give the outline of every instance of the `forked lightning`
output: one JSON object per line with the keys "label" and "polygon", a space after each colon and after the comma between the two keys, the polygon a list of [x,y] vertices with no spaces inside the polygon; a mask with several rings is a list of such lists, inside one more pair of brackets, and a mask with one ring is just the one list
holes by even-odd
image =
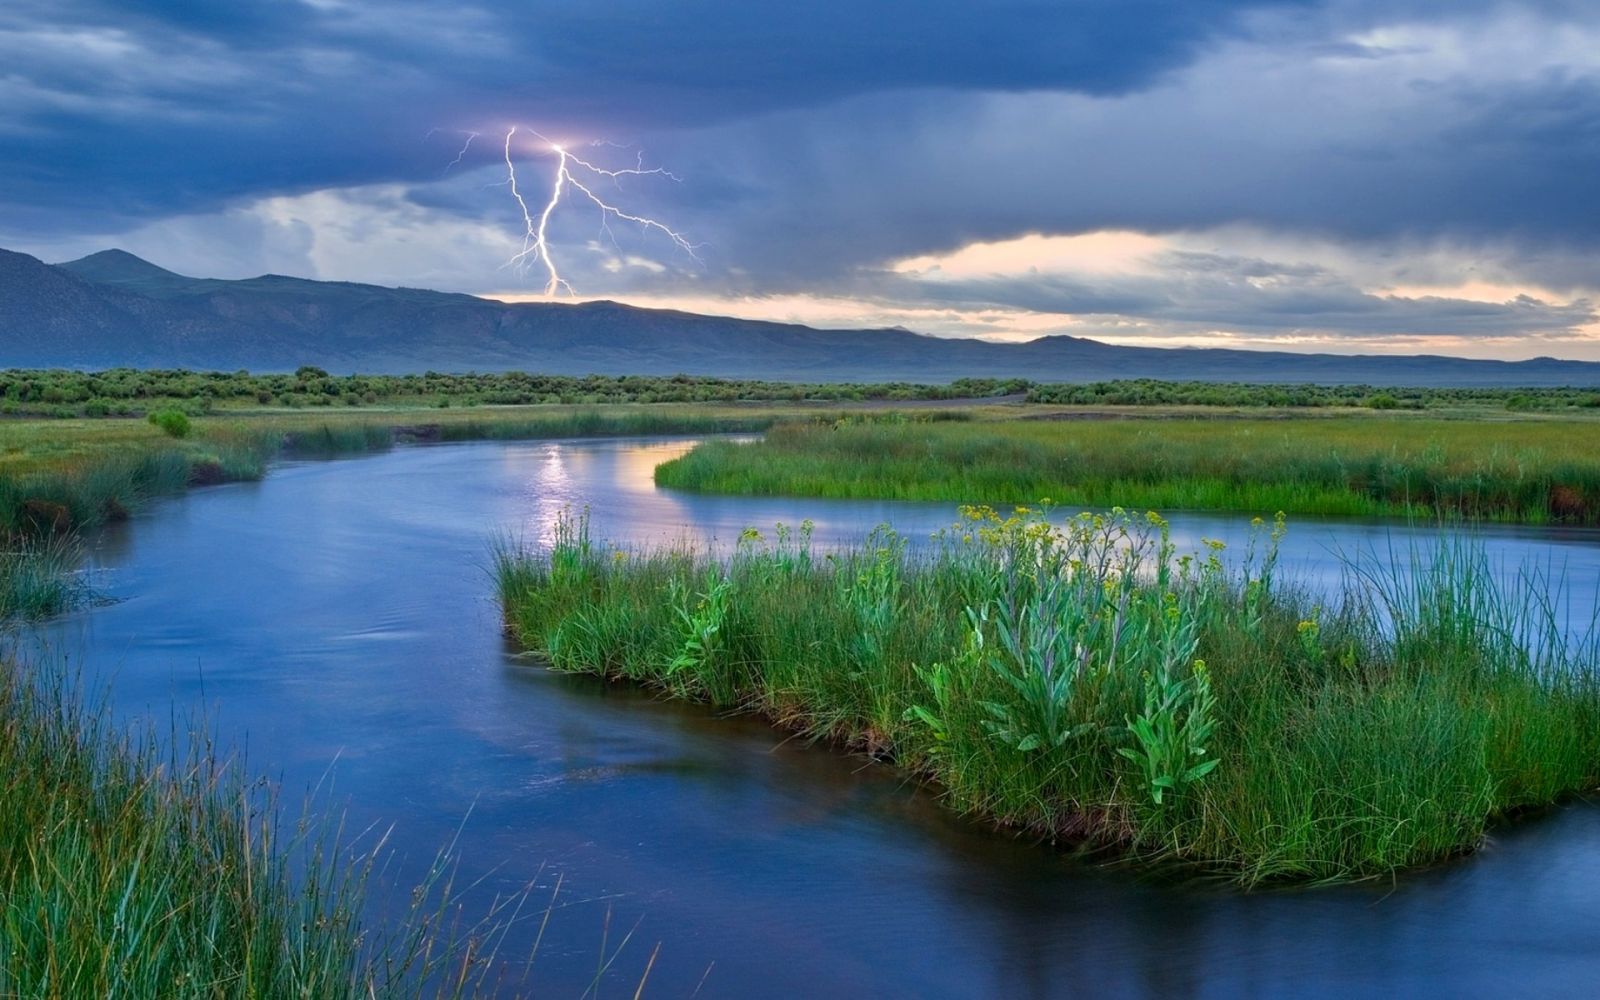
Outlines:
{"label": "forked lightning", "polygon": [[522,214],[524,229],[522,249],[508,260],[507,266],[525,270],[536,263],[542,265],[547,275],[545,294],[552,297],[560,292],[575,296],[575,290],[561,274],[554,260],[547,234],[549,222],[569,188],[574,189],[600,210],[603,229],[610,235],[609,222],[613,219],[630,222],[665,235],[681,250],[697,261],[696,246],[678,231],[655,219],[626,211],[606,201],[590,186],[596,178],[618,179],[627,176],[660,176],[674,180],[679,179],[663,168],[645,168],[641,159],[636,167],[616,169],[602,167],[580,157],[566,148],[531,129],[524,130],[545,144],[557,158],[555,174],[547,200],[537,214],[532,210],[519,187],[512,142],[520,129],[514,125],[505,135],[504,158],[509,189]]}

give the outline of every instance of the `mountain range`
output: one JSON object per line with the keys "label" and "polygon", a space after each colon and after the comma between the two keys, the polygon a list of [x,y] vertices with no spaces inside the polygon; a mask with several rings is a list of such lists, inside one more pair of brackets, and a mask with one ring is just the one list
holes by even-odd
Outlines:
{"label": "mountain range", "polygon": [[0,367],[108,368],[117,366],[272,371],[312,364],[337,373],[518,370],[559,374],[685,374],[789,380],[945,382],[964,377],[1023,377],[1040,382],[1149,378],[1184,380],[1483,386],[1600,385],[1600,364],[1543,358],[1514,362],[1426,356],[1359,356],[1217,349],[1124,347],[1064,335],[1010,343],[926,336],[902,329],[829,329],[633,307],[609,301],[578,303],[507,303],[464,294],[266,275],[242,280],[195,278],[178,274],[115,248],[53,266],[23,253],[0,250]]}

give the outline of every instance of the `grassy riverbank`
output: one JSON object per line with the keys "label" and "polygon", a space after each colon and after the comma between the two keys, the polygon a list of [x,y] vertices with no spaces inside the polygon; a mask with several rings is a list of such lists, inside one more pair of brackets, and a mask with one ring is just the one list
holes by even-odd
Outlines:
{"label": "grassy riverbank", "polygon": [[1070,506],[1229,510],[1351,516],[1452,516],[1527,523],[1600,524],[1600,423],[1588,419],[1443,420],[1407,415],[1349,415],[1317,419],[991,420],[962,423],[859,421],[794,423],[776,428],[759,444],[707,443],[656,470],[657,484],[681,489],[738,494],[1030,503],[1046,497]]}
{"label": "grassy riverbank", "polygon": [[324,457],[384,450],[400,442],[533,439],[615,435],[700,434],[763,430],[798,411],[794,406],[652,406],[478,408],[470,411],[401,409],[352,412],[268,414],[187,419],[179,436],[145,420],[0,420],[0,626],[11,620],[46,617],[62,611],[87,591],[71,574],[76,562],[76,539],[82,531],[125,518],[153,500],[197,486],[258,479],[276,457]]}
{"label": "grassy riverbank", "polygon": [[1209,552],[1190,559],[1172,551],[1157,518],[1081,517],[1057,532],[1034,516],[1002,520],[980,509],[927,555],[912,555],[888,533],[842,555],[818,556],[801,536],[747,540],[726,563],[688,549],[612,553],[589,539],[581,521],[565,523],[548,552],[504,550],[497,563],[507,627],[556,668],[651,684],[671,695],[764,715],[777,724],[887,759],[938,783],[951,806],[1027,832],[1201,866],[1248,884],[1277,880],[1342,880],[1378,876],[1472,850],[1495,818],[1595,787],[1600,780],[1600,678],[1558,638],[1531,592],[1497,588],[1480,556],[1466,547],[1449,550],[1411,582],[1366,579],[1336,608],[1316,609],[1274,579],[1271,538],[1235,573]]}
{"label": "grassy riverbank", "polygon": [[695,434],[765,430],[793,407],[718,407],[661,405],[654,406],[481,408],[470,411],[396,410],[191,418],[188,432],[178,438],[143,420],[0,421],[0,537],[35,537],[79,530],[121,518],[153,498],[180,492],[191,486],[259,478],[271,460],[279,456],[324,456],[381,450],[403,441],[553,438],[610,435]]}
{"label": "grassy riverbank", "polygon": [[[522,899],[500,900],[479,921],[464,919],[452,894],[445,859],[376,927],[362,927],[359,915],[381,844],[343,845],[331,820],[287,821],[262,784],[212,756],[203,734],[127,734],[113,726],[101,701],[81,702],[77,686],[39,662],[19,662],[0,649],[0,973],[0,996],[347,997],[472,996],[496,992],[496,952]],[[748,430],[770,425],[773,413],[755,408],[623,407],[538,407],[453,413],[418,411],[193,419],[178,437],[144,420],[0,422],[0,636],[19,622],[58,615],[90,594],[76,574],[79,531],[129,514],[152,499],[193,486],[260,477],[275,456],[357,453],[418,441]],[[173,746],[202,747],[187,756]]]}
{"label": "grassy riverbank", "polygon": [[338,998],[478,995],[498,930],[488,924],[459,924],[442,866],[383,928],[364,928],[359,917],[375,854],[350,852],[317,823],[282,829],[280,814],[257,783],[246,784],[236,769],[202,751],[160,750],[151,733],[133,740],[112,726],[103,704],[82,702],[73,683],[36,665],[27,668],[0,658],[0,997]]}

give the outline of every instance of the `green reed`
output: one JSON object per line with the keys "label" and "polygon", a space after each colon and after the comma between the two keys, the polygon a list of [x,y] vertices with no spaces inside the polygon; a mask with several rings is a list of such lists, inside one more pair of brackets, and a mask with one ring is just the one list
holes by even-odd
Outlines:
{"label": "green reed", "polygon": [[0,658],[0,996],[72,1000],[79,997],[275,998],[458,997],[507,994],[530,984],[506,981],[502,953],[511,932],[548,924],[560,886],[542,909],[528,901],[534,887],[495,898],[476,919],[463,915],[449,851],[438,854],[424,877],[378,923],[364,923],[362,913],[377,886],[391,881],[383,835],[369,831],[358,836],[308,813],[288,824],[272,790],[216,754],[205,732],[127,733],[113,724],[105,701],[81,696],[77,682],[55,668]]}
{"label": "green reed", "polygon": [[1600,442],[1583,420],[1442,420],[1404,416],[1351,416],[1315,419],[1021,420],[942,423],[840,421],[782,424],[757,443],[708,442],[656,470],[661,486],[718,493],[1024,503],[1045,495],[1071,506],[1133,506],[1152,509],[1283,510],[1292,514],[1422,517],[1445,516],[1532,523],[1600,523]]}
{"label": "green reed", "polygon": [[15,622],[44,619],[68,610],[88,595],[87,584],[77,573],[80,557],[79,547],[74,537],[53,535],[40,538],[19,537],[11,540],[8,548],[0,552],[0,629]]}
{"label": "green reed", "polygon": [[935,784],[953,808],[1063,843],[1188,864],[1250,884],[1271,880],[1330,881],[1378,876],[1472,850],[1493,820],[1600,784],[1600,687],[1592,670],[1594,643],[1573,642],[1526,586],[1502,586],[1469,544],[1425,558],[1414,568],[1353,581],[1346,594],[1319,607],[1277,578],[1275,529],[1264,525],[1244,558],[1224,560],[1216,544],[1197,554],[1177,553],[1156,515],[1084,515],[1053,525],[1037,510],[1003,518],[988,508],[967,508],[961,523],[915,551],[886,529],[856,547],[817,554],[804,528],[769,539],[750,532],[726,559],[682,545],[637,553],[596,544],[581,517],[564,521],[546,549],[500,545],[495,562],[508,628],[554,667],[653,685],[670,694],[764,715],[780,725],[894,762]]}

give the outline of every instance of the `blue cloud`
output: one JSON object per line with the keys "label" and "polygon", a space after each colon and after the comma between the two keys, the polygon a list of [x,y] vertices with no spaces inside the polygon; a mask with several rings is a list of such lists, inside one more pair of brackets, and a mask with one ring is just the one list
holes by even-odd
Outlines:
{"label": "blue cloud", "polygon": [[[1241,12],[1300,5],[1305,0],[1015,0],[977,5],[963,0],[824,0],[796,5],[714,0],[665,5],[649,0],[509,2],[463,6],[357,0],[332,5],[270,0],[198,4],[181,0],[45,3],[21,0],[0,16],[0,55],[13,79],[0,114],[0,170],[11,182],[0,198],[10,229],[66,224],[92,209],[101,221],[205,209],[235,196],[396,179],[423,180],[437,173],[439,150],[417,141],[430,127],[526,121],[623,132],[701,125],[784,108],[808,107],[867,93],[926,88],[944,91],[1037,89],[1113,95],[1146,87],[1192,59],[1210,41],[1239,31]],[[82,37],[73,50],[37,42],[47,34]]]}

